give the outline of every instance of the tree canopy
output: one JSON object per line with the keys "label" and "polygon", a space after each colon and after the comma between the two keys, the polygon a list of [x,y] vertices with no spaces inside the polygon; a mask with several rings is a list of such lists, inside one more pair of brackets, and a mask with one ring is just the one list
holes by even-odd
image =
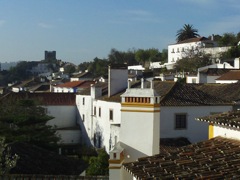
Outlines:
{"label": "tree canopy", "polygon": [[39,106],[35,100],[26,98],[24,99],[4,98],[4,103],[0,101],[0,136],[5,138],[6,143],[17,142],[25,142],[39,146],[44,148],[51,149],[57,147],[57,142],[59,141],[59,137],[57,137],[54,129],[50,126],[45,123],[54,117],[47,116],[45,108]]}
{"label": "tree canopy", "polygon": [[177,32],[176,37],[177,35],[176,41],[178,42],[191,38],[199,37],[200,35],[198,34],[198,30],[193,27],[193,25],[188,24],[184,24],[183,28],[179,29]]}
{"label": "tree canopy", "polygon": [[108,165],[109,156],[104,149],[100,149],[99,151],[98,149],[98,156],[96,157],[92,156],[89,161],[89,166],[86,172],[87,175],[108,175],[109,170],[108,169],[109,163]]}
{"label": "tree canopy", "polygon": [[178,60],[175,65],[175,69],[178,71],[192,72],[195,73],[198,71],[198,68],[212,64],[212,59],[210,55],[211,54],[206,54],[200,51],[196,52],[190,51],[189,50],[188,55],[187,55],[182,59]]}

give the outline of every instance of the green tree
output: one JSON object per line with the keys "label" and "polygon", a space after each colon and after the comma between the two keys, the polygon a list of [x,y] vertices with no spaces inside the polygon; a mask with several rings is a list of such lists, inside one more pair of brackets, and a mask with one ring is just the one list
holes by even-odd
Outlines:
{"label": "green tree", "polygon": [[32,73],[30,71],[32,67],[36,65],[36,62],[32,62],[22,61],[18,63],[15,67],[11,67],[9,71],[8,80],[8,82],[19,81],[27,79],[32,76]]}
{"label": "green tree", "polygon": [[100,149],[99,151],[98,149],[98,155],[99,156],[95,157],[94,156],[90,158],[89,162],[89,166],[86,172],[87,175],[108,175],[109,170],[108,169],[109,163],[108,165],[109,156],[104,149]]}
{"label": "green tree", "polygon": [[159,49],[151,48],[146,50],[142,49],[138,49],[135,54],[135,57],[137,61],[145,67],[146,66],[146,62],[155,62],[160,60],[160,52],[157,50]]}
{"label": "green tree", "polygon": [[186,56],[182,59],[178,60],[175,65],[175,68],[177,71],[192,72],[196,73],[198,70],[198,68],[212,64],[212,59],[210,54],[206,54],[200,51],[195,52],[191,51],[189,51]]}
{"label": "green tree", "polygon": [[221,59],[229,59],[233,58],[240,57],[240,46],[235,46],[231,47],[228,51],[222,53],[221,55]]}
{"label": "green tree", "polygon": [[135,58],[135,52],[134,48],[133,50],[128,50],[127,52],[119,51],[113,48],[110,52],[108,56],[108,59],[111,64],[122,64],[133,65],[137,63],[136,59]]}
{"label": "green tree", "polygon": [[76,72],[76,67],[74,65],[70,64],[69,64],[65,66],[64,69],[64,73],[66,73],[70,75],[75,72]]}
{"label": "green tree", "polygon": [[161,57],[160,60],[162,64],[168,61],[168,50],[167,49],[163,49],[161,53]]}
{"label": "green tree", "polygon": [[10,147],[5,144],[5,138],[1,137],[0,138],[0,175],[4,175],[9,173],[10,170],[14,167],[15,167],[18,159],[19,158],[17,154],[12,155],[10,151]]}
{"label": "green tree", "polygon": [[100,59],[96,57],[89,67],[89,71],[92,72],[95,77],[102,76],[102,75],[106,75],[108,73],[108,69],[109,61],[105,59]]}
{"label": "green tree", "polygon": [[57,147],[57,142],[59,141],[59,137],[57,137],[56,132],[51,126],[46,125],[46,122],[52,119],[54,117],[47,116],[45,108],[39,106],[35,100],[26,98],[22,99],[21,100],[9,97],[8,99],[4,97],[4,104],[3,102],[3,98],[0,102],[0,136],[5,138],[6,143],[17,142],[25,142],[33,144],[48,149],[53,149]]}
{"label": "green tree", "polygon": [[233,46],[237,45],[238,40],[236,35],[233,33],[224,33],[218,41],[219,46]]}
{"label": "green tree", "polygon": [[89,68],[92,63],[93,62],[83,62],[79,64],[77,68],[78,71],[84,72],[85,70],[89,70]]}
{"label": "green tree", "polygon": [[193,27],[193,25],[188,24],[184,24],[183,28],[179,29],[177,32],[176,37],[177,35],[176,41],[178,42],[191,38],[199,37],[200,35],[198,34],[198,30]]}

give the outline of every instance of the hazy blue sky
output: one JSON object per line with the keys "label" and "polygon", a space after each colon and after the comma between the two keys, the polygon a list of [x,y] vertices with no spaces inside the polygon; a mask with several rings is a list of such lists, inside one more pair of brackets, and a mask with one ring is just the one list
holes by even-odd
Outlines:
{"label": "hazy blue sky", "polygon": [[47,50],[51,51],[56,50],[58,59],[72,62],[77,65],[84,61],[90,61],[97,57],[106,59],[112,47],[123,52],[133,48],[138,49],[156,48],[160,50],[167,49],[168,44],[175,44],[176,32],[186,24],[192,24],[198,31],[201,36],[208,36],[212,34],[217,34],[221,35],[226,32],[236,33],[240,32],[240,0],[0,0],[0,62],[5,62],[22,60],[33,61],[44,59],[44,51]]}

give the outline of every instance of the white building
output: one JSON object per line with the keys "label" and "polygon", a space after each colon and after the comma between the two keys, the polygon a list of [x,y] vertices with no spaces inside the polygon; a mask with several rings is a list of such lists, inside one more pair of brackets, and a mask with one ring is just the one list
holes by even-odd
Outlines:
{"label": "white building", "polygon": [[176,62],[184,57],[189,56],[190,51],[191,52],[195,53],[199,52],[203,52],[207,54],[211,54],[212,58],[216,59],[216,61],[219,57],[220,53],[227,51],[230,47],[217,47],[217,46],[216,42],[207,38],[203,37],[198,37],[200,38],[191,38],[168,46],[168,63],[164,65],[169,69],[171,69]]}
{"label": "white building", "polygon": [[[89,145],[91,144],[98,148],[105,147],[107,153],[119,139],[119,134],[121,118],[121,110],[120,97],[119,92],[123,92],[127,87],[128,71],[126,66],[109,66],[108,83],[104,83],[100,82],[92,85],[90,90],[88,94],[80,94],[76,96],[76,101],[77,107],[80,113],[80,121],[84,136],[87,140],[87,144]],[[114,98],[117,97],[117,99]]]}
{"label": "white building", "polygon": [[196,120],[203,122],[207,122],[206,124],[210,125],[209,126],[209,139],[214,138],[218,136],[221,136],[227,138],[236,139],[240,140],[240,116],[240,111],[238,110],[234,111],[225,112],[220,114],[216,114],[209,116],[204,116],[196,118]]}
{"label": "white building", "polygon": [[90,85],[96,83],[93,81],[74,81],[70,82],[67,82],[62,84],[58,84],[53,86],[52,87],[54,93],[76,93],[81,91],[85,89],[90,87]]}

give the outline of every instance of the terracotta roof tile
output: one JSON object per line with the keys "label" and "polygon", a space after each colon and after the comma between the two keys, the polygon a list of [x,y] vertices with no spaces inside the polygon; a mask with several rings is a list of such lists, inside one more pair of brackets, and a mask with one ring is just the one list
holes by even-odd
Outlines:
{"label": "terracotta roof tile", "polygon": [[137,161],[123,164],[123,167],[138,179],[180,179],[225,179],[240,178],[240,141],[221,137],[217,137],[215,138],[179,148],[177,150],[170,153],[161,153],[157,155],[148,157],[140,158]]}
{"label": "terracotta roof tile", "polygon": [[215,80],[240,80],[240,70],[232,70],[224,74],[220,77]]}
{"label": "terracotta roof tile", "polygon": [[204,73],[210,76],[220,76],[230,71],[230,69],[226,69],[214,68],[210,68],[206,69],[199,72]]}
{"label": "terracotta roof tile", "polygon": [[191,38],[181,41],[176,44],[179,44],[188,43],[202,41],[210,41],[208,38],[204,37],[197,37],[195,38]]}
{"label": "terracotta roof tile", "polygon": [[163,106],[192,106],[211,105],[229,105],[231,102],[220,98],[213,95],[210,95],[205,92],[199,90],[194,87],[194,84],[184,84],[176,83],[175,85],[165,97],[161,100],[160,104]]}
{"label": "terracotta roof tile", "polygon": [[240,129],[240,111],[232,111],[230,112],[225,112],[220,114],[216,114],[208,116],[196,118],[196,120],[197,120],[210,123],[216,124],[224,126],[231,127],[235,128]]}
{"label": "terracotta roof tile", "polygon": [[72,88],[80,86],[84,81],[73,81],[71,82],[67,82],[63,84],[56,85],[56,87],[67,87]]}
{"label": "terracotta roof tile", "polygon": [[223,84],[219,84],[213,83],[215,84],[194,84],[194,86],[195,88],[204,92],[208,94],[219,98],[224,99],[228,101],[238,101],[240,98],[240,83]]}
{"label": "terracotta roof tile", "polygon": [[84,88],[85,87],[89,87],[91,83],[92,84],[96,83],[93,81],[92,81],[71,81],[73,82],[69,82],[62,84],[57,85],[56,87],[64,87],[69,88],[80,87]]}
{"label": "terracotta roof tile", "polygon": [[177,148],[185,146],[191,144],[189,140],[187,138],[181,137],[179,138],[161,138],[160,141],[160,153],[175,151],[176,151]]}
{"label": "terracotta roof tile", "polygon": [[42,105],[74,105],[76,104],[75,99],[75,94],[71,93],[35,93],[24,92],[20,93],[11,93],[6,96],[0,100],[4,101],[8,99],[8,98],[12,100],[17,99],[32,99],[36,100]]}

